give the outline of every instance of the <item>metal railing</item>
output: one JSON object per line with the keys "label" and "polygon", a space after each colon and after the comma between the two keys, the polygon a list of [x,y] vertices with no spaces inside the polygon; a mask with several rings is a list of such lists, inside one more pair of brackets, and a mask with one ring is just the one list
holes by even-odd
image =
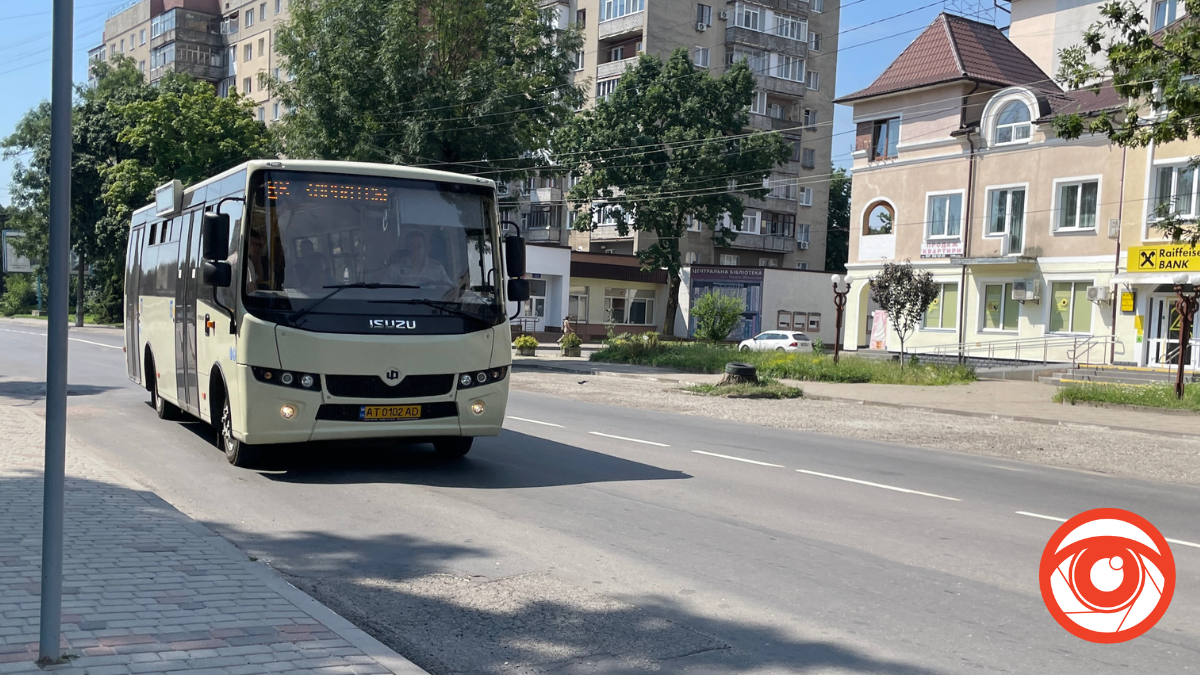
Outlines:
{"label": "metal railing", "polygon": [[[961,361],[968,359],[997,359],[1046,363],[1055,362],[1070,362],[1074,367],[1081,363],[1086,365],[1107,363],[1111,347],[1121,342],[1112,335],[1097,336],[1079,335],[1071,336],[1051,335],[1031,338],[1020,338],[991,341],[979,341],[942,345],[926,348],[915,347],[911,352],[918,355],[925,354],[948,357],[956,357]],[[1062,353],[1065,359],[1051,358],[1052,354]]]}

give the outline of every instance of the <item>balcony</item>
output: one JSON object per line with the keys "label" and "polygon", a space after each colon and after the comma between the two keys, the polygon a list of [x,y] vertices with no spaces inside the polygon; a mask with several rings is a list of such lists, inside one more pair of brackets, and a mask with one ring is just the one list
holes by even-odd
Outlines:
{"label": "balcony", "polygon": [[637,60],[637,56],[626,59],[600,64],[596,67],[596,79],[597,81],[619,76],[627,70],[636,66]]}
{"label": "balcony", "polygon": [[756,3],[777,11],[798,16],[802,18],[807,18],[810,14],[810,8],[808,0],[755,0]]}
{"label": "balcony", "polygon": [[563,200],[563,193],[561,188],[547,187],[533,188],[528,193],[530,203],[540,203],[561,204]]}
{"label": "balcony", "polygon": [[803,98],[807,90],[805,83],[763,75],[756,75],[755,79],[758,85],[758,89],[788,97],[795,98]]}
{"label": "balcony", "polygon": [[226,70],[224,66],[215,66],[175,61],[150,70],[149,78],[150,82],[156,82],[169,72],[175,72],[186,73],[198,79],[212,83],[216,83],[224,79]]}
{"label": "balcony", "polygon": [[746,45],[759,49],[776,53],[803,58],[807,56],[807,43],[805,42],[763,32],[756,31],[736,26],[728,26],[726,30],[726,37],[725,42]]}
{"label": "balcony", "polygon": [[557,244],[561,243],[562,237],[561,235],[562,231],[559,227],[551,227],[549,228],[534,228],[528,229],[523,233],[526,241],[530,243],[546,243]]}
{"label": "balcony", "polygon": [[624,236],[620,235],[616,226],[611,226],[600,225],[590,232],[591,240],[611,240],[632,239],[634,233],[631,227],[628,234]]}
{"label": "balcony", "polygon": [[795,250],[796,246],[795,239],[768,235],[748,234],[737,234],[735,238],[729,243],[728,248],[780,252],[789,252]]}
{"label": "balcony", "polygon": [[796,120],[780,119],[765,115],[752,113],[750,116],[750,127],[767,131],[780,131],[795,130],[799,131],[802,127],[802,123]]}
{"label": "balcony", "polygon": [[645,25],[645,11],[641,11],[617,18],[599,22],[598,27],[598,39],[603,40],[641,33]]}

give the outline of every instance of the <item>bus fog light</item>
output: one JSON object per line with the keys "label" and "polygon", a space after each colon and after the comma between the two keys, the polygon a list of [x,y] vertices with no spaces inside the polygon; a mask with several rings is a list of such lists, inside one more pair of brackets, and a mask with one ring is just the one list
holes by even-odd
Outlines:
{"label": "bus fog light", "polygon": [[286,404],[281,407],[280,412],[281,416],[285,419],[293,418],[296,412],[295,408],[291,405],[286,405]]}
{"label": "bus fog light", "polygon": [[477,382],[481,384],[486,382],[488,377],[487,373],[482,371],[476,374],[476,378]]}
{"label": "bus fog light", "polygon": [[477,400],[472,402],[470,406],[471,410],[474,414],[479,415],[483,414],[486,408],[485,403],[481,400]]}
{"label": "bus fog light", "polygon": [[303,387],[307,388],[311,388],[315,381],[312,375],[306,374],[301,377],[300,383]]}
{"label": "bus fog light", "polygon": [[472,378],[470,374],[462,374],[460,377],[460,386],[465,387],[471,386],[472,382]]}
{"label": "bus fog light", "polygon": [[294,379],[293,373],[288,372],[284,372],[281,376],[281,380],[283,384],[287,385],[291,385]]}

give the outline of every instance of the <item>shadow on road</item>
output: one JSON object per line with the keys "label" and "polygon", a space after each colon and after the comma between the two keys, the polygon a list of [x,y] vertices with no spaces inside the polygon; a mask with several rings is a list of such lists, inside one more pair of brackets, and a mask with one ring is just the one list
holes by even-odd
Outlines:
{"label": "shadow on road", "polygon": [[[6,397],[21,400],[32,401],[43,400],[46,396],[46,383],[42,381],[0,380],[0,397]],[[115,386],[108,386],[68,384],[68,396],[88,396],[95,395],[119,388]]]}

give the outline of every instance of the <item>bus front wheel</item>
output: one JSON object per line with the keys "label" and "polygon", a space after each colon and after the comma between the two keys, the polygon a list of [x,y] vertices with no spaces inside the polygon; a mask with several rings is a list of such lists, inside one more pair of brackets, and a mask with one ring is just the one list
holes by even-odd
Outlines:
{"label": "bus front wheel", "polygon": [[247,444],[235,438],[232,431],[232,416],[228,395],[224,398],[219,430],[219,441],[229,463],[235,466],[244,468],[252,465],[257,461],[259,454],[256,447]]}
{"label": "bus front wheel", "polygon": [[151,378],[150,381],[149,391],[151,398],[151,402],[154,407],[159,418],[165,420],[178,420],[181,416],[181,410],[176,406],[168,402],[160,396],[157,387],[157,378],[152,370],[149,374]]}
{"label": "bus front wheel", "polygon": [[445,459],[457,459],[466,455],[471,449],[473,442],[473,437],[446,437],[433,440],[434,450],[439,457]]}

